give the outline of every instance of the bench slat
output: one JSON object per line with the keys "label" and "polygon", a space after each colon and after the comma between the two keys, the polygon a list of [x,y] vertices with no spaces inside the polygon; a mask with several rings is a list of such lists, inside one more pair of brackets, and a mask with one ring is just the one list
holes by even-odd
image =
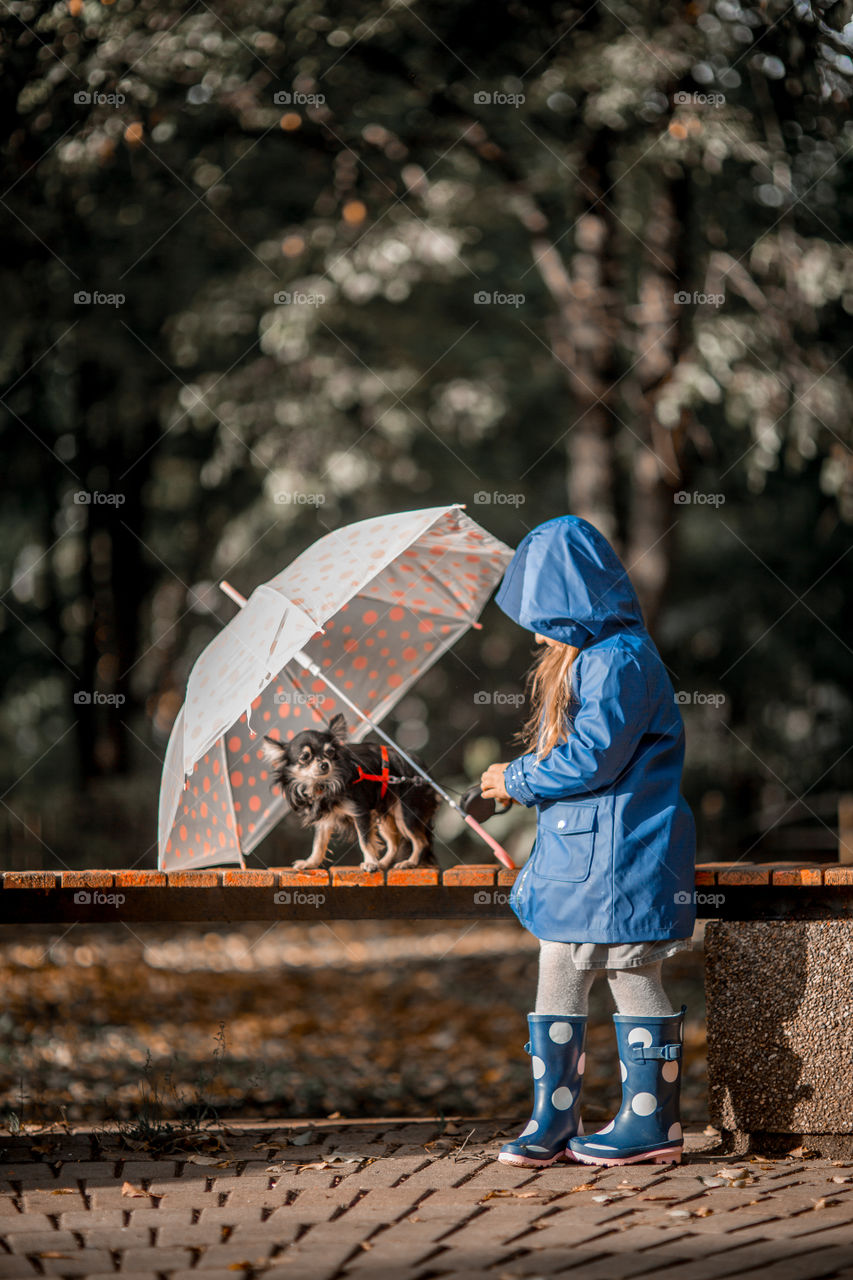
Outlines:
{"label": "bench slat", "polygon": [[[519,872],[494,865],[460,865],[440,872],[434,867],[367,872],[353,866],[301,871],[285,868],[178,871],[167,873],[152,870],[10,871],[1,874],[0,923],[210,922],[339,919],[512,919],[508,891]],[[853,865],[703,863],[696,866],[696,907],[700,919],[755,920],[825,920],[853,918]],[[482,890],[493,885],[501,888],[491,894]]]}
{"label": "bench slat", "polygon": [[[120,869],[47,871],[43,870],[7,871],[0,874],[3,889],[112,888],[147,888],[168,886],[177,888],[244,887],[314,886],[323,885],[346,887],[392,885],[400,887],[444,884],[450,886],[512,885],[520,871],[489,864],[461,864],[443,871],[433,867],[392,869],[386,872],[365,872],[360,867],[346,866],[295,871],[292,867],[273,867],[265,869],[209,869],[189,871],[171,871]],[[853,867],[814,863],[770,863],[764,864],[708,862],[696,864],[695,886],[777,885],[786,887],[853,884]]]}

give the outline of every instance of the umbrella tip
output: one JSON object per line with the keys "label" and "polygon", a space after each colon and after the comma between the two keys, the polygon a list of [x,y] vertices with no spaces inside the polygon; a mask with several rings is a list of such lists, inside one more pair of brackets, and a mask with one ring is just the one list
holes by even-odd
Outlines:
{"label": "umbrella tip", "polygon": [[226,580],[222,580],[219,584],[220,589],[231,599],[241,607],[245,606],[247,602],[246,598],[234,588]]}

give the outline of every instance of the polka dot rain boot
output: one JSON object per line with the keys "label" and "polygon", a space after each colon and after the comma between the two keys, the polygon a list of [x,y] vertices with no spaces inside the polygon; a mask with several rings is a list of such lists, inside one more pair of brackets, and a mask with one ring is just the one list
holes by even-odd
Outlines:
{"label": "polka dot rain boot", "polygon": [[534,1104],[531,1118],[517,1139],[503,1146],[498,1158],[500,1162],[519,1166],[546,1167],[556,1162],[573,1158],[567,1148],[568,1140],[579,1132],[580,1094],[585,1057],[583,1050],[587,1018],[583,1016],[560,1016],[528,1014],[530,1040],[524,1048],[531,1056],[534,1085]]}
{"label": "polka dot rain boot", "polygon": [[622,1081],[622,1103],[618,1114],[610,1124],[597,1133],[573,1138],[570,1143],[571,1155],[580,1162],[607,1166],[643,1162],[680,1163],[683,1143],[679,1109],[684,1007],[679,1014],[642,1018],[626,1015],[614,1015]]}

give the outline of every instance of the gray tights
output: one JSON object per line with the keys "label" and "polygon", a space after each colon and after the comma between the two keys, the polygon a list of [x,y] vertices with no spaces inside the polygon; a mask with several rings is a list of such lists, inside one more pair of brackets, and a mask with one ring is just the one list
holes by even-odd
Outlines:
{"label": "gray tights", "polygon": [[[576,968],[572,960],[571,944],[541,940],[538,983],[535,1013],[570,1016],[587,1014],[589,991],[596,976],[602,970],[585,970]],[[661,981],[662,961],[627,969],[606,969],[607,979],[618,1013],[639,1016],[661,1016],[673,1013],[670,1002],[664,991]]]}

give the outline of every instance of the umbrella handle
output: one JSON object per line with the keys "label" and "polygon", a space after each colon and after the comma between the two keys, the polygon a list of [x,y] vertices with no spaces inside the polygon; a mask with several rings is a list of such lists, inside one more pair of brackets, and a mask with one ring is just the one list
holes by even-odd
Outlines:
{"label": "umbrella handle", "polygon": [[491,848],[496,858],[506,867],[510,869],[515,869],[515,865],[509,856],[500,844],[470,815],[464,815],[464,822],[477,832],[480,836]]}

